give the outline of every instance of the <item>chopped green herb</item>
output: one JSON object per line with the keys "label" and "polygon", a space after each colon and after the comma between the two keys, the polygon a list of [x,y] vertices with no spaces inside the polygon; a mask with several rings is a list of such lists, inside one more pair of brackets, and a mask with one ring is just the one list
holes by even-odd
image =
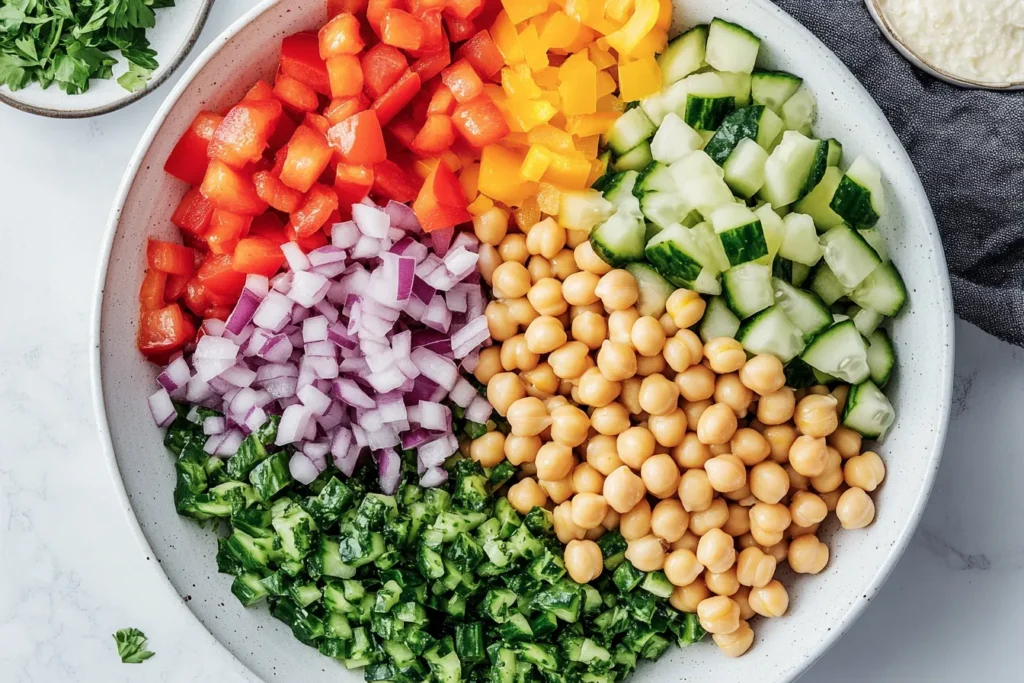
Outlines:
{"label": "chopped green herb", "polygon": [[147,639],[144,633],[135,628],[120,629],[113,635],[119,655],[123,663],[138,664],[152,657],[154,653],[146,649]]}

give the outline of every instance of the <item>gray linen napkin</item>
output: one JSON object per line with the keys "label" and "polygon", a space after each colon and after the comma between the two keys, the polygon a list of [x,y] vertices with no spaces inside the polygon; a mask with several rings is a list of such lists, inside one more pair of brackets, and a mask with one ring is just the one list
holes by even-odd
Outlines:
{"label": "gray linen napkin", "polygon": [[884,38],[870,16],[862,0],[772,0],[818,36],[844,62],[874,96],[909,153],[921,177],[937,219],[950,272],[956,315],[1013,344],[1024,345],[1024,153],[1024,93],[1002,93],[961,89],[933,78],[908,63]]}

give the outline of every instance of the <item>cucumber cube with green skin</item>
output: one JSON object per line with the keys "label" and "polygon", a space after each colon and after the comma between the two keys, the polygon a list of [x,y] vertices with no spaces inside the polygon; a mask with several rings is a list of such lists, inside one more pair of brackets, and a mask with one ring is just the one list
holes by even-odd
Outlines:
{"label": "cucumber cube with green skin", "polygon": [[830,202],[831,209],[851,225],[858,227],[872,227],[877,223],[883,212],[885,202],[879,168],[863,157],[858,157],[843,176]]}
{"label": "cucumber cube with green skin", "polygon": [[507,548],[512,555],[517,558],[533,559],[539,557],[543,554],[544,550],[543,544],[529,531],[528,527],[524,524],[516,529],[512,536],[508,541]]}
{"label": "cucumber cube with green skin", "polygon": [[796,389],[806,388],[816,385],[818,382],[813,369],[805,362],[801,358],[797,357],[785,365],[784,371],[786,379],[786,386]]}
{"label": "cucumber cube with green skin", "polygon": [[752,139],[742,139],[735,147],[723,166],[725,173],[725,182],[738,196],[747,199],[751,198],[763,187],[765,180],[765,170],[768,158],[768,153]]}
{"label": "cucumber cube with green skin", "polygon": [[887,332],[883,329],[878,329],[868,336],[868,343],[867,360],[872,382],[879,387],[883,387],[888,383],[895,365],[895,354],[892,342]]}
{"label": "cucumber cube with green skin", "polygon": [[276,494],[286,487],[292,480],[288,465],[289,458],[286,453],[282,452],[270,456],[254,467],[249,474],[249,480],[262,500],[268,501]]}
{"label": "cucumber cube with green skin", "polygon": [[649,223],[646,225],[645,240],[648,241],[661,230],[681,221],[691,212],[690,208],[674,188],[671,192],[648,192],[640,199],[640,211]]}
{"label": "cucumber cube with green skin", "polygon": [[681,80],[705,65],[706,45],[710,26],[701,24],[692,28],[671,40],[663,52],[656,58],[662,74],[663,85],[667,86]]}
{"label": "cucumber cube with green skin", "polygon": [[613,580],[615,584],[622,593],[627,593],[637,587],[644,580],[644,572],[637,569],[628,561],[621,564],[615,571],[613,575]]}
{"label": "cucumber cube with green skin", "polygon": [[843,177],[843,171],[833,166],[828,166],[825,171],[820,182],[806,195],[793,205],[793,211],[812,217],[818,232],[824,232],[842,223],[844,218],[833,211],[830,205],[837,189]]}
{"label": "cucumber cube with green skin", "polygon": [[[462,676],[461,662],[458,654],[450,643],[451,638],[445,638],[441,643],[426,651],[423,656],[427,663],[433,676],[441,683],[459,683]],[[444,641],[449,641],[447,647],[443,646]]]}
{"label": "cucumber cube with green skin", "polygon": [[647,194],[653,192],[676,192],[677,188],[669,167],[665,164],[655,161],[649,164],[640,171],[632,191],[636,199],[641,199]]}
{"label": "cucumber cube with green skin", "polygon": [[655,125],[640,107],[635,107],[624,112],[612,125],[608,132],[603,135],[602,143],[616,154],[622,155],[654,135],[655,131]]}
{"label": "cucumber cube with green skin", "polygon": [[281,538],[283,552],[291,559],[300,560],[306,557],[312,550],[318,539],[318,530],[313,519],[301,506],[286,497],[275,502],[271,508],[272,526]]}
{"label": "cucumber cube with green skin", "polygon": [[236,480],[243,481],[247,479],[249,474],[255,466],[267,458],[269,454],[264,444],[258,439],[256,434],[252,434],[244,439],[237,451],[227,461],[226,470],[229,477]]}
{"label": "cucumber cube with green skin", "polygon": [[[884,320],[884,316],[880,313],[854,305],[845,312],[853,321],[859,332],[866,338],[870,338]],[[869,366],[870,364],[870,345],[869,347]]]}
{"label": "cucumber cube with green skin", "polygon": [[569,230],[589,231],[599,224],[608,219],[615,211],[615,207],[595,189],[577,191],[563,192],[560,198],[558,218],[559,224]]}
{"label": "cucumber cube with green skin", "polygon": [[432,548],[425,543],[421,542],[417,552],[417,564],[421,573],[426,577],[435,579],[440,578],[445,574],[443,558]]}
{"label": "cucumber cube with green skin", "polygon": [[716,17],[711,23],[708,34],[705,59],[710,66],[720,71],[752,73],[758,54],[761,40],[747,29],[739,25]]}
{"label": "cucumber cube with green skin", "polygon": [[834,138],[829,138],[827,142],[829,146],[829,150],[827,162],[830,167],[838,166],[842,162],[843,147],[841,143]]}
{"label": "cucumber cube with green skin", "polygon": [[714,135],[703,149],[718,165],[722,166],[742,139],[751,139],[766,149],[782,131],[782,122],[773,112],[762,105],[757,105],[739,109],[731,113],[724,119]]}
{"label": "cucumber cube with green skin", "polygon": [[824,259],[840,283],[847,289],[852,289],[858,285],[882,263],[878,255],[857,231],[843,225],[833,228],[820,237],[824,250]]}
{"label": "cucumber cube with green skin", "polygon": [[516,655],[514,651],[508,648],[499,648],[496,653],[492,665],[491,670],[490,683],[516,683],[517,667]]}
{"label": "cucumber cube with green skin", "polygon": [[846,405],[843,412],[842,421],[845,426],[870,439],[881,439],[895,420],[895,414],[891,404],[879,388],[870,379],[861,383],[851,386]]}
{"label": "cucumber cube with green skin", "polygon": [[778,252],[779,256],[791,261],[813,266],[821,260],[824,250],[819,241],[814,221],[810,216],[794,212],[787,215],[783,220],[785,228],[785,235]]}
{"label": "cucumber cube with green skin", "polygon": [[772,306],[747,319],[741,326],[736,335],[736,339],[743,345],[744,350],[753,355],[768,354],[776,356],[785,364],[800,354],[805,345],[801,332],[787,317],[781,306]]}
{"label": "cucumber cube with green skin", "polygon": [[891,263],[884,263],[878,267],[849,293],[850,300],[863,308],[869,309],[890,317],[897,315],[906,303],[907,295],[906,287],[895,265]]}
{"label": "cucumber cube with green skin", "polygon": [[736,201],[724,179],[725,171],[719,166],[703,151],[696,151],[670,167],[680,196],[686,205],[694,207],[706,218],[716,208]]}
{"label": "cucumber cube with green skin", "polygon": [[735,86],[724,79],[720,74],[713,72],[707,72],[690,75],[685,81],[687,96],[682,117],[685,122],[697,131],[714,131],[720,126],[725,117],[736,108]]}
{"label": "cucumber cube with green skin", "polygon": [[315,583],[306,583],[304,584],[294,584],[289,587],[288,593],[296,603],[303,607],[307,607],[312,604],[320,600],[322,596],[321,592],[317,587]]}
{"label": "cucumber cube with green skin", "polygon": [[625,209],[635,214],[639,212],[639,205],[633,191],[639,179],[639,172],[631,170],[615,174],[609,181],[604,190],[604,198],[617,209]]}
{"label": "cucumber cube with green skin", "polygon": [[657,127],[663,125],[666,116],[672,113],[683,114],[685,107],[690,85],[689,80],[683,80],[662,88],[661,90],[645,97],[639,103],[639,107],[643,109],[649,120]]}
{"label": "cucumber cube with green skin", "polygon": [[348,486],[336,477],[331,477],[316,497],[304,499],[301,503],[308,513],[312,516],[318,527],[325,528],[338,521],[341,515],[351,504],[355,497],[355,492]]}
{"label": "cucumber cube with green skin", "polygon": [[482,546],[467,533],[463,532],[457,535],[451,543],[445,547],[443,556],[462,572],[471,572],[484,561],[484,552]]}
{"label": "cucumber cube with green skin", "polygon": [[231,586],[231,591],[239,600],[243,606],[248,607],[262,600],[268,596],[269,592],[265,585],[262,583],[260,575],[250,572],[246,572],[236,576]]}
{"label": "cucumber cube with green skin", "polygon": [[514,611],[503,624],[499,625],[498,632],[502,639],[509,642],[526,641],[536,637],[527,618],[522,614]]}
{"label": "cucumber cube with green skin", "polygon": [[753,101],[758,104],[763,104],[779,115],[782,111],[782,107],[800,88],[803,82],[801,78],[790,73],[781,71],[758,70],[753,72],[751,87]]}
{"label": "cucumber cube with green skin", "polygon": [[756,263],[745,263],[725,271],[722,275],[722,286],[725,300],[729,307],[741,320],[745,319],[774,304],[774,296],[771,286],[771,267]]}
{"label": "cucumber cube with green skin", "polygon": [[632,274],[637,282],[639,290],[639,297],[636,304],[637,310],[641,316],[650,316],[658,318],[665,312],[667,300],[675,290],[674,286],[659,274],[655,268],[645,263],[632,263],[626,266],[626,270]]}
{"label": "cucumber cube with green skin", "polygon": [[[806,130],[813,124],[817,110],[816,98],[811,90],[804,84],[788,99],[782,107],[781,114],[784,123],[787,130]],[[827,161],[828,153],[826,149],[826,163]]]}
{"label": "cucumber cube with green skin", "polygon": [[553,532],[553,515],[550,511],[540,507],[534,507],[524,518],[524,525],[535,535],[539,537],[550,536]]}
{"label": "cucumber cube with green skin", "polygon": [[654,161],[649,143],[645,141],[615,159],[612,165],[613,170],[617,172],[623,172],[631,170],[636,171],[641,171]]}
{"label": "cucumber cube with green skin", "polygon": [[809,138],[797,131],[788,130],[783,135],[782,140],[769,156],[765,169],[765,182],[758,196],[776,208],[788,206],[807,194],[819,183],[827,167],[828,143]]}
{"label": "cucumber cube with green skin", "polygon": [[768,254],[768,250],[761,222],[754,213],[744,206],[737,204],[729,204],[716,209],[711,215],[710,219],[713,227],[721,242],[723,248],[731,266],[734,266],[756,260]]}
{"label": "cucumber cube with green skin", "polygon": [[749,73],[720,71],[718,74],[722,79],[728,93],[734,97],[736,107],[741,108],[748,107],[751,103],[751,77]]}
{"label": "cucumber cube with green skin", "polygon": [[641,260],[644,253],[645,224],[643,220],[636,213],[620,208],[613,216],[592,231],[589,238],[592,248],[600,258],[613,267],[620,268],[631,262]]}
{"label": "cucumber cube with green skin", "polygon": [[489,519],[485,512],[449,512],[439,513],[430,528],[440,533],[442,542],[451,542],[461,533],[471,532]]}
{"label": "cucumber cube with green skin", "polygon": [[729,308],[723,297],[717,296],[710,298],[707,302],[705,312],[700,324],[700,337],[705,343],[711,339],[721,337],[734,338],[740,327],[741,322]]}
{"label": "cucumber cube with green skin", "polygon": [[814,369],[852,384],[857,384],[869,379],[870,371],[867,361],[867,345],[852,321],[847,320],[838,323],[816,336],[807,346],[801,355],[802,359]]}
{"label": "cucumber cube with green skin", "polygon": [[659,571],[648,573],[641,585],[641,588],[654,595],[661,598],[667,598],[671,595],[675,588],[663,572]]}
{"label": "cucumber cube with green skin", "polygon": [[830,306],[845,296],[851,291],[840,283],[826,262],[821,262],[815,267],[810,276],[808,284],[808,288],[820,298],[826,306]]}
{"label": "cucumber cube with green skin", "polygon": [[654,160],[663,164],[671,164],[680,160],[692,152],[701,149],[704,145],[701,135],[679,117],[675,112],[668,112],[662,121],[651,143],[651,153]]}
{"label": "cucumber cube with green skin", "polygon": [[532,602],[533,608],[551,612],[561,620],[570,623],[575,623],[580,618],[583,602],[583,596],[578,584],[568,580],[562,580],[557,583],[553,584],[535,595]]}
{"label": "cucumber cube with green skin", "polygon": [[786,234],[784,219],[771,205],[765,204],[754,211],[761,222],[768,248],[768,256],[757,261],[763,265],[771,265],[771,261],[776,257]]}
{"label": "cucumber cube with green skin", "polygon": [[627,542],[618,530],[613,530],[604,534],[596,541],[601,551],[604,559],[614,555],[625,552],[628,546]]}
{"label": "cucumber cube with green skin", "polygon": [[785,313],[787,317],[801,333],[805,342],[809,342],[819,333],[832,325],[833,318],[824,302],[813,292],[800,289],[779,278],[772,277],[771,284],[776,303]]}
{"label": "cucumber cube with green skin", "polygon": [[501,624],[505,622],[509,617],[518,598],[511,590],[497,588],[488,590],[480,605],[481,612],[496,623]]}
{"label": "cucumber cube with green skin", "polygon": [[554,646],[532,642],[518,644],[517,650],[520,658],[527,662],[537,666],[543,670],[551,672],[559,670],[559,661]]}
{"label": "cucumber cube with green skin", "polygon": [[865,228],[857,230],[858,234],[867,242],[876,253],[883,263],[888,263],[890,259],[884,240],[877,228]]}
{"label": "cucumber cube with green skin", "polygon": [[376,595],[373,610],[375,613],[384,614],[388,613],[400,601],[402,589],[400,585],[396,582],[392,580],[384,584],[378,591]]}
{"label": "cucumber cube with green skin", "polygon": [[470,622],[463,624],[456,624],[455,629],[455,649],[462,661],[474,663],[485,660],[483,626],[482,622]]}
{"label": "cucumber cube with green skin", "polygon": [[271,614],[276,618],[289,625],[295,637],[305,644],[313,645],[317,639],[322,638],[325,633],[324,625],[322,621],[289,598],[281,598],[271,609]]}
{"label": "cucumber cube with green skin", "polygon": [[558,627],[558,619],[553,613],[540,611],[536,613],[530,623],[531,630],[536,637],[543,637],[555,632]]}
{"label": "cucumber cube with green skin", "polygon": [[656,268],[658,272],[670,282],[681,287],[689,286],[700,275],[707,258],[688,230],[677,224],[666,229],[653,238],[647,245],[645,252],[647,260]]}

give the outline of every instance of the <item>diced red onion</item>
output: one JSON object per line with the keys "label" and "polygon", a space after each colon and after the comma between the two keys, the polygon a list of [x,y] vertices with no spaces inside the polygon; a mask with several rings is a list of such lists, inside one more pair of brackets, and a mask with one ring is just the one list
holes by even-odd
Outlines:
{"label": "diced red onion", "polygon": [[354,259],[367,259],[378,255],[382,250],[382,244],[380,240],[365,235],[361,235],[355,246],[351,250],[351,257]]}
{"label": "diced red onion", "polygon": [[241,333],[245,326],[251,322],[259,305],[268,293],[269,285],[267,278],[263,276],[251,274],[247,276],[246,284],[241,293],[239,299],[227,320],[225,330],[236,335]]}
{"label": "diced red onion", "polygon": [[478,423],[486,423],[489,419],[494,409],[484,397],[477,395],[466,409],[465,414],[465,419]]}
{"label": "diced red onion", "polygon": [[418,403],[419,412],[419,421],[420,426],[426,429],[434,431],[445,431],[451,429],[452,419],[452,415],[449,408],[440,403],[424,401]]}
{"label": "diced red onion", "polygon": [[222,336],[226,326],[224,321],[215,318],[205,319],[201,326],[200,330],[205,336],[218,337]]}
{"label": "diced red onion", "polygon": [[302,330],[303,342],[306,344],[317,342],[326,341],[329,322],[326,317],[320,315],[308,318],[302,323]]}
{"label": "diced red onion", "polygon": [[419,484],[424,487],[429,488],[437,487],[445,483],[448,478],[448,472],[442,467],[432,467],[425,470],[420,478]]}
{"label": "diced red onion", "polygon": [[451,342],[454,358],[462,358],[478,347],[486,340],[490,338],[488,323],[486,316],[478,316],[470,321],[463,327],[452,335]]}
{"label": "diced red onion", "polygon": [[452,314],[445,305],[442,297],[436,297],[426,306],[426,310],[420,318],[421,322],[430,328],[440,332],[448,332],[452,321]]}
{"label": "diced red onion", "polygon": [[379,429],[374,431],[367,431],[367,438],[368,446],[373,450],[379,450],[385,448],[390,448],[400,444],[400,437],[397,431],[390,426],[386,425]]}
{"label": "diced red onion", "polygon": [[358,341],[356,337],[348,333],[344,324],[337,322],[328,329],[328,340],[342,348],[352,350],[358,348]]}
{"label": "diced red onion", "polygon": [[158,427],[164,428],[170,425],[174,420],[176,416],[176,411],[169,394],[165,388],[161,388],[148,398],[148,404],[154,421]]}
{"label": "diced red onion", "polygon": [[409,449],[416,448],[424,444],[439,437],[438,435],[421,428],[417,428],[402,434],[402,449]]}
{"label": "diced red onion", "polygon": [[246,414],[241,424],[245,430],[249,433],[255,432],[267,422],[267,413],[258,405],[254,405]]}
{"label": "diced red onion", "polygon": [[257,395],[256,391],[250,388],[241,388],[229,399],[225,393],[225,412],[231,416],[236,416],[240,420],[246,416],[256,406],[257,400]]}
{"label": "diced red onion", "polygon": [[349,249],[356,244],[360,236],[360,232],[358,227],[353,220],[335,224],[331,227],[331,239],[333,246],[343,249]]}
{"label": "diced red onion", "polygon": [[337,346],[326,340],[326,333],[324,340],[307,342],[304,346],[304,351],[307,356],[317,356],[335,358],[337,354]]}
{"label": "diced red onion", "polygon": [[412,351],[411,358],[422,373],[426,377],[449,391],[453,388],[458,377],[458,369],[452,361],[426,348],[420,347]]}
{"label": "diced red onion", "polygon": [[226,430],[226,421],[224,417],[216,416],[209,416],[204,419],[203,424],[203,433],[208,436],[223,434]]}
{"label": "diced red onion", "polygon": [[418,455],[426,467],[433,467],[442,465],[446,459],[452,455],[457,451],[458,445],[453,435],[450,434],[445,436],[421,445],[418,449]]}
{"label": "diced red onion", "polygon": [[292,288],[286,296],[290,299],[304,308],[308,309],[324,298],[330,285],[326,277],[306,271],[302,271],[294,273]]}
{"label": "diced red onion", "polygon": [[368,395],[353,381],[349,379],[336,379],[333,384],[334,395],[336,399],[350,406],[367,409],[372,409],[376,407],[376,402]]}
{"label": "diced red onion", "polygon": [[245,436],[240,430],[232,429],[221,435],[221,440],[211,454],[221,457],[230,457],[236,453],[244,440]]}
{"label": "diced red onion", "polygon": [[352,215],[354,221],[363,235],[380,240],[387,237],[390,226],[390,221],[388,215],[376,207],[372,207],[361,204],[352,205]]}
{"label": "diced red onion", "polygon": [[412,208],[405,204],[391,200],[389,201],[384,210],[390,220],[391,225],[407,232],[420,232],[421,227],[415,213]]}
{"label": "diced red onion", "polygon": [[452,226],[447,228],[433,231],[429,235],[434,252],[443,258],[449,250],[454,231]]}
{"label": "diced red onion", "polygon": [[391,447],[377,452],[377,458],[380,484],[382,492],[387,495],[393,495],[397,490],[401,477],[401,458]]}
{"label": "diced red onion", "polygon": [[236,364],[221,373],[218,377],[236,387],[249,387],[255,379],[257,373],[240,364]]}
{"label": "diced red onion", "polygon": [[326,298],[315,304],[314,309],[324,317],[332,324],[339,320],[340,314],[337,308]]}
{"label": "diced red onion", "polygon": [[168,365],[157,377],[157,382],[170,394],[174,394],[180,390],[184,389],[191,377],[191,371],[187,362],[183,357],[179,356]]}
{"label": "diced red onion", "polygon": [[330,380],[339,377],[339,364],[335,358],[320,356],[308,356],[304,359],[309,365],[315,377],[320,380]]}
{"label": "diced red onion", "polygon": [[478,393],[476,389],[469,381],[460,376],[449,395],[450,400],[458,406],[464,408],[468,407],[473,399],[477,397]]}
{"label": "diced red onion", "polygon": [[319,391],[315,386],[307,385],[297,391],[296,395],[303,404],[316,416],[322,416],[327,412],[331,404],[331,398]]}
{"label": "diced red onion", "polygon": [[335,465],[341,472],[347,476],[351,476],[356,468],[362,448],[362,446],[354,443],[349,448],[348,452],[343,456],[334,456]]}
{"label": "diced red onion", "polygon": [[290,290],[293,277],[293,273],[291,271],[287,271],[278,274],[271,278],[270,283],[272,289],[280,293],[285,294]]}
{"label": "diced red onion", "polygon": [[296,452],[289,461],[289,472],[294,479],[303,485],[307,485],[313,482],[320,473],[309,457],[302,453]]}
{"label": "diced red onion", "polygon": [[462,361],[461,365],[462,369],[469,373],[473,373],[477,367],[479,363],[480,349],[476,349],[466,356]]}
{"label": "diced red onion", "polygon": [[291,341],[284,333],[271,336],[267,340],[263,345],[258,354],[262,358],[271,363],[284,363],[290,358],[293,351],[293,346]]}
{"label": "diced red onion", "polygon": [[283,411],[279,425],[275,445],[282,446],[297,442],[303,438],[313,418],[312,411],[304,405],[299,404],[289,406]]}
{"label": "diced red onion", "polygon": [[447,253],[443,260],[445,266],[449,273],[458,281],[460,281],[476,268],[478,258],[477,254],[460,245]]}
{"label": "diced red onion", "polygon": [[273,333],[280,332],[290,321],[293,307],[293,302],[285,295],[275,290],[270,292],[257,309],[251,321],[257,326]]}
{"label": "diced red onion", "polygon": [[280,247],[292,272],[297,273],[303,271],[307,271],[311,265],[310,261],[297,243],[293,242],[286,242]]}

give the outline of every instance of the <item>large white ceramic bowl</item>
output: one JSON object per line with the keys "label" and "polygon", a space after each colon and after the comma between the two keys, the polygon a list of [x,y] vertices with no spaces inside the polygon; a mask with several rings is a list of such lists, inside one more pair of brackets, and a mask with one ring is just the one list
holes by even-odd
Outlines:
{"label": "large white ceramic bowl", "polygon": [[[910,302],[893,327],[900,365],[889,390],[899,418],[881,450],[888,466],[887,480],[877,496],[877,520],[867,529],[855,532],[824,531],[832,553],[827,570],[819,576],[787,579],[793,601],[786,618],[756,621],[756,644],[742,659],[726,660],[712,643],[670,652],[662,661],[640,667],[637,681],[680,681],[708,683],[774,683],[793,680],[834,643],[873,598],[905,548],[917,524],[939,463],[950,404],[953,355],[953,317],[947,274],[934,218],[913,165],[877,106],[844,66],[814,37],[766,0],[681,0],[675,9],[675,29],[721,16],[749,27],[764,39],[764,65],[799,73],[818,96],[820,134],[841,139],[850,159],[863,152],[881,166],[885,180],[887,215],[881,228],[910,291]],[[174,472],[159,431],[152,423],[145,400],[154,390],[155,371],[135,350],[138,287],[145,269],[146,237],[174,238],[175,232],[168,219],[185,186],[161,172],[165,157],[198,110],[218,108],[237,99],[256,77],[273,75],[278,41],[283,35],[317,26],[324,19],[322,0],[285,1],[257,6],[213,44],[182,79],[149,128],[125,176],[109,225],[109,262],[101,264],[94,331],[94,375],[99,422],[110,440],[109,454],[118,496],[126,496],[138,525],[140,552],[154,553],[179,595],[190,596],[188,607],[225,647],[265,680],[316,681],[358,680],[362,676],[298,643],[265,609],[244,609],[229,592],[230,577],[218,574],[214,563],[215,541],[210,532],[175,514],[172,499]]]}

